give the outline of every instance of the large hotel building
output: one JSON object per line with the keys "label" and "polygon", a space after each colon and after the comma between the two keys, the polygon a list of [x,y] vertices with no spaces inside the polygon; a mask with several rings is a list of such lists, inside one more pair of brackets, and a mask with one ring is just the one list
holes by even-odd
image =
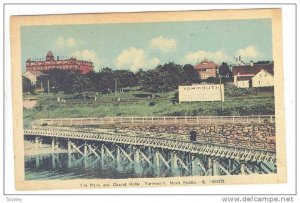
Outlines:
{"label": "large hotel building", "polygon": [[41,60],[37,61],[34,61],[29,58],[26,62],[26,71],[45,71],[53,69],[59,69],[76,71],[80,71],[81,74],[85,74],[93,70],[94,67],[93,62],[78,60],[77,59],[72,57],[68,59],[59,59],[59,57],[58,56],[56,61],[51,51],[49,51],[46,56],[46,60],[42,61]]}

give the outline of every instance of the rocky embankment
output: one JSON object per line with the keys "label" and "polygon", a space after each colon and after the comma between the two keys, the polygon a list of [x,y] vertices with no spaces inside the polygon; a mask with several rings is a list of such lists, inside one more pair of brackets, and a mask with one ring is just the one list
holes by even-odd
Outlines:
{"label": "rocky embankment", "polygon": [[123,130],[141,131],[146,132],[166,133],[184,135],[189,136],[193,130],[196,132],[196,140],[201,141],[213,143],[218,143],[230,145],[241,146],[255,148],[267,149],[276,150],[276,143],[275,139],[276,135],[275,130],[275,123],[259,123],[261,124],[253,123],[248,123],[246,124],[214,124],[192,125],[179,125],[175,126],[161,125],[123,125],[115,126],[115,128]]}

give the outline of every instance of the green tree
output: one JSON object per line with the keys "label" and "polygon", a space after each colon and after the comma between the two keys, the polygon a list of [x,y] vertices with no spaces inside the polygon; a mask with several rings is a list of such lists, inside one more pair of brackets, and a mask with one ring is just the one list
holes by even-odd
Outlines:
{"label": "green tree", "polygon": [[208,77],[206,80],[207,83],[219,84],[219,79],[214,77]]}
{"label": "green tree", "polygon": [[[74,82],[75,82],[77,77],[80,77],[81,74],[78,72],[70,71],[72,72],[62,72],[63,75],[64,73],[64,77],[62,83],[63,83],[60,88],[59,91],[63,91],[63,92],[68,94],[69,93],[76,93],[77,91],[75,87],[74,89]],[[51,85],[51,80],[50,83]]]}
{"label": "green tree", "polygon": [[155,69],[149,70],[146,73],[143,77],[144,77],[143,86],[143,90],[145,90],[151,92],[166,92],[171,91],[178,88],[178,84],[179,86],[181,82],[182,68],[182,66],[171,62],[163,65],[158,65]]}
{"label": "green tree", "polygon": [[82,93],[84,96],[84,101],[86,98],[86,93],[90,91],[91,87],[94,84],[92,84],[90,79],[87,75],[83,75],[79,74],[74,77],[73,84],[72,89],[73,87],[73,92],[80,93]]}
{"label": "green tree", "polygon": [[144,69],[139,69],[136,73],[137,85],[145,86],[144,85],[146,84],[147,78],[147,71],[142,70]]}
{"label": "green tree", "polygon": [[31,81],[26,77],[22,76],[23,92],[24,93],[29,93],[33,94],[34,92],[35,86],[31,84]]}
{"label": "green tree", "polygon": [[123,88],[128,87],[130,88],[137,85],[137,78],[135,74],[132,71],[128,70],[115,70],[113,76],[114,74],[114,79],[117,80],[117,84],[118,88]]}
{"label": "green tree", "polygon": [[98,74],[96,72],[92,71],[88,73],[85,76],[89,78],[90,82],[89,80],[89,90],[87,91],[92,92],[98,91],[97,90],[97,85],[99,81],[98,80]]}
{"label": "green tree", "polygon": [[79,75],[80,75],[80,72],[78,71],[63,70],[57,69],[51,69],[53,70],[46,71],[45,70],[44,75],[39,76],[37,84],[40,88],[41,84],[42,84],[45,91],[47,91],[48,87],[48,80],[49,82],[49,88],[50,92],[55,93],[62,91],[66,93],[73,93],[74,91],[73,86],[74,78]]}
{"label": "green tree", "polygon": [[97,73],[97,81],[96,85],[97,91],[104,93],[109,93],[113,91],[115,83],[114,79],[114,75],[113,70],[107,67],[106,67],[102,69]]}
{"label": "green tree", "polygon": [[198,73],[191,64],[185,64],[183,67],[182,80],[181,84],[186,84],[190,85],[194,83],[200,83],[201,81],[200,75]]}
{"label": "green tree", "polygon": [[47,72],[47,76],[45,77],[47,80],[47,81],[43,81],[43,84],[46,90],[47,90],[48,80],[49,80],[50,92],[52,92],[57,93],[57,92],[62,90],[64,85],[65,85],[64,81],[67,73],[65,70],[56,69],[52,69]]}
{"label": "green tree", "polygon": [[232,78],[232,71],[230,69],[228,64],[224,62],[222,62],[222,63],[219,67],[219,76],[223,77],[224,78]]}

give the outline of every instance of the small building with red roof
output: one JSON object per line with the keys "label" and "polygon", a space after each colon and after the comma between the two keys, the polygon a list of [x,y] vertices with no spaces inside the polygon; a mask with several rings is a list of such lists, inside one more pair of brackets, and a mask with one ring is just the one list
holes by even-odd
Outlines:
{"label": "small building with red roof", "polygon": [[217,70],[219,66],[219,65],[212,61],[206,60],[206,59],[198,63],[194,66],[194,68],[198,73],[199,74],[201,79],[204,80],[210,77],[216,78],[217,76]]}
{"label": "small building with red roof", "polygon": [[239,88],[260,87],[274,86],[274,64],[273,62],[261,64],[256,64],[251,61],[250,64],[240,65],[233,65],[232,67],[232,71],[234,78],[234,84]]}

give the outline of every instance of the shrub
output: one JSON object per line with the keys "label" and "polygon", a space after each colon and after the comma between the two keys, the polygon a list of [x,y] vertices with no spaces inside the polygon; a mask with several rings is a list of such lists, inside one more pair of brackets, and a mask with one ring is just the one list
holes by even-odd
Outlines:
{"label": "shrub", "polygon": [[155,106],[155,102],[151,101],[152,102],[149,102],[148,106]]}
{"label": "shrub", "polygon": [[208,83],[217,84],[219,83],[219,79],[212,77],[208,77],[205,81]]}
{"label": "shrub", "polygon": [[36,105],[35,110],[40,111],[44,110],[43,109],[43,106],[37,106]]}

